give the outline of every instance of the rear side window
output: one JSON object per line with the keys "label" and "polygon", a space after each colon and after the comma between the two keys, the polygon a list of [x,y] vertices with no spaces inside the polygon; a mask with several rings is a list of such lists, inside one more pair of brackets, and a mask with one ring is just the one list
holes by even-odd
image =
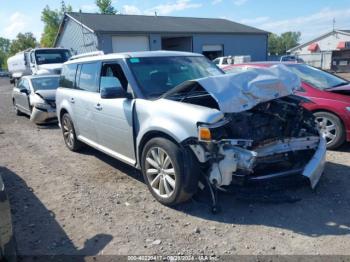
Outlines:
{"label": "rear side window", "polygon": [[87,64],[82,64],[81,67],[79,76],[79,80],[77,83],[77,88],[83,90],[93,92],[98,92],[98,83],[97,81],[99,76],[100,70],[100,64],[98,63],[85,63]]}
{"label": "rear side window", "polygon": [[62,69],[62,74],[61,74],[59,86],[61,87],[68,88],[75,88],[75,81],[77,68],[77,64],[67,64],[69,65],[64,65]]}

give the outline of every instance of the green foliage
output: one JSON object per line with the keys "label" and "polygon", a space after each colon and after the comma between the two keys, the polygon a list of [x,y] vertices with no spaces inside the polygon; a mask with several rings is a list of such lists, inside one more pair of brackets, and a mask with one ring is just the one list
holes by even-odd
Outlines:
{"label": "green foliage", "polygon": [[286,54],[286,51],[298,45],[300,40],[301,33],[299,32],[285,32],[280,35],[272,34],[269,35],[268,46],[268,52],[272,55],[281,55]]}
{"label": "green foliage", "polygon": [[112,6],[112,0],[96,0],[95,2],[98,7],[101,14],[117,14],[118,11]]}
{"label": "green foliage", "polygon": [[28,33],[19,33],[16,38],[16,39],[12,41],[10,46],[9,49],[9,55],[13,55],[17,53],[18,52],[25,50],[29,48],[33,48],[37,46],[37,42],[35,37],[34,36],[31,32],[26,32]]}
{"label": "green foliage", "polygon": [[7,62],[8,54],[10,46],[10,40],[5,38],[0,37],[0,69],[3,68],[7,68]]}
{"label": "green foliage", "polygon": [[0,52],[8,53],[6,52],[8,52],[10,47],[10,42],[11,44],[10,40],[2,37],[0,37]]}
{"label": "green foliage", "polygon": [[72,11],[72,7],[70,5],[66,6],[64,1],[61,1],[61,8],[58,10],[51,10],[49,6],[47,6],[43,9],[41,19],[44,23],[44,31],[41,38],[40,43],[42,47],[53,47],[55,39],[57,35],[61,21],[63,18],[65,12],[70,12]]}

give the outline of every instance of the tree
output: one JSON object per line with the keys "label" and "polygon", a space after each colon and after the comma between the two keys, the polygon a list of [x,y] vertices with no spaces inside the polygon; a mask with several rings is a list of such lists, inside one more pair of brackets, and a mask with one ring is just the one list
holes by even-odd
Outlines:
{"label": "tree", "polygon": [[0,37],[0,52],[7,53],[8,53],[10,46],[10,40],[2,37]]}
{"label": "tree", "polygon": [[118,11],[112,6],[112,0],[96,0],[95,2],[98,7],[101,14],[117,14]]}
{"label": "tree", "polygon": [[11,44],[9,48],[9,54],[12,55],[16,54],[18,52],[25,50],[29,48],[33,48],[37,46],[37,41],[33,34],[30,32],[26,32],[28,33],[19,33],[16,38],[16,39],[11,42]]}
{"label": "tree", "polygon": [[58,32],[60,24],[64,16],[65,11],[66,12],[70,12],[72,11],[72,7],[70,5],[66,6],[65,2],[61,0],[61,8],[58,10],[51,10],[49,6],[47,6],[43,9],[41,19],[44,23],[44,31],[41,37],[41,38],[40,42],[42,47],[52,47],[54,44],[54,42]]}
{"label": "tree", "polygon": [[300,40],[301,34],[300,32],[285,32],[280,35],[272,34],[269,35],[268,46],[268,50],[271,56],[272,55],[282,55],[286,53],[286,51],[298,45]]}
{"label": "tree", "polygon": [[0,70],[1,68],[5,68],[7,67],[7,63],[8,54],[10,46],[10,40],[2,37],[0,37]]}

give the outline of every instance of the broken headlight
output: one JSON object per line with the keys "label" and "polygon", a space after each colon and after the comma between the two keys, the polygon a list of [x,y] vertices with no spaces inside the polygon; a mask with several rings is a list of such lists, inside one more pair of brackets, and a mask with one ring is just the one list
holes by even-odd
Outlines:
{"label": "broken headlight", "polygon": [[224,127],[229,121],[228,119],[224,119],[214,124],[210,124],[200,123],[198,125],[198,137],[199,141],[206,142],[217,141],[225,138],[226,134],[226,131]]}

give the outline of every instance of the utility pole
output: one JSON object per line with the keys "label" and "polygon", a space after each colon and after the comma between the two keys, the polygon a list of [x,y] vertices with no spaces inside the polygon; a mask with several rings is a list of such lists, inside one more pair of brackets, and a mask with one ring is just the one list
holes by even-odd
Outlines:
{"label": "utility pole", "polygon": [[335,31],[335,26],[336,22],[335,18],[333,18],[333,31]]}

